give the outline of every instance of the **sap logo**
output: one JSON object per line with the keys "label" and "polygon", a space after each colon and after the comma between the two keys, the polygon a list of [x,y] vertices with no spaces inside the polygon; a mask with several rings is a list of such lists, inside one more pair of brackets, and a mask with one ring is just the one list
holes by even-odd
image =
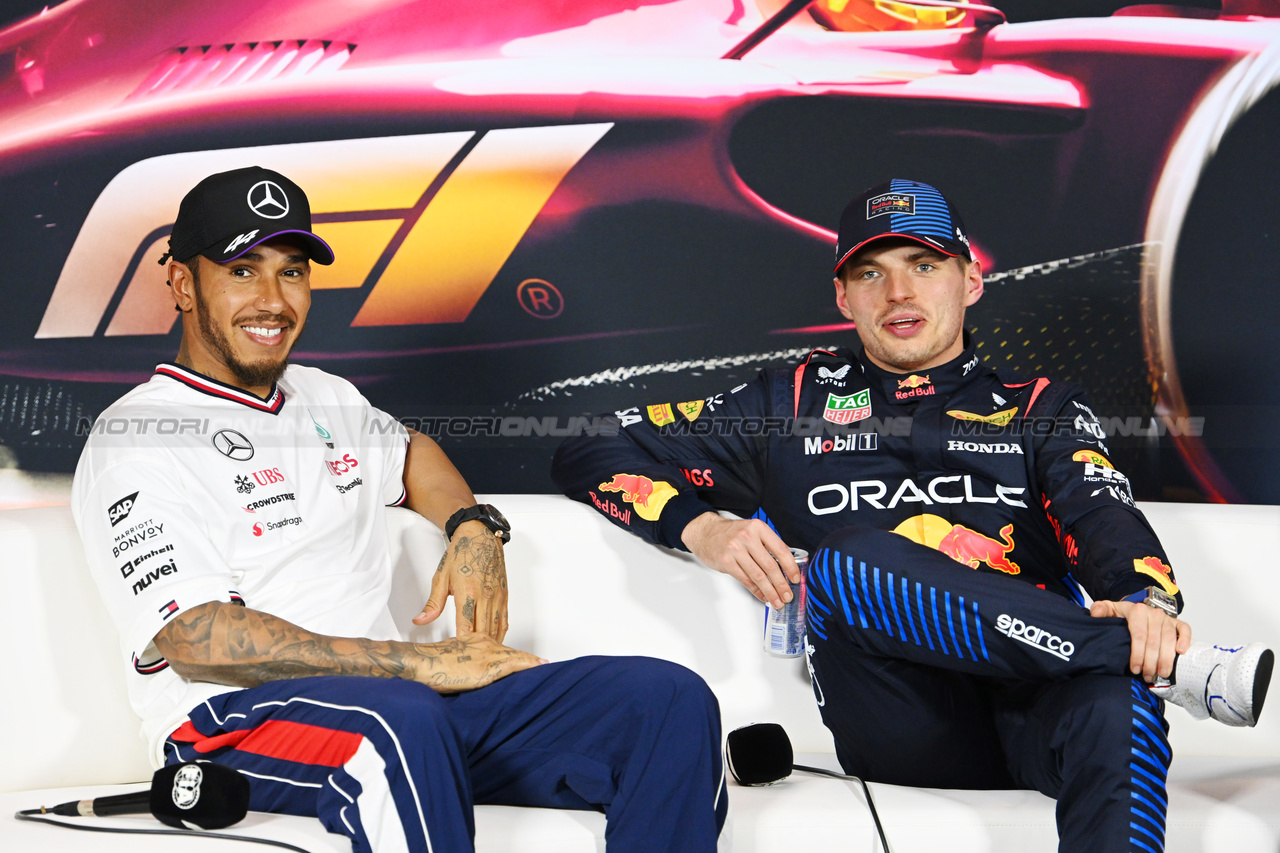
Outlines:
{"label": "sap logo", "polygon": [[[974,493],[971,475],[949,475],[936,477],[927,484],[923,492],[911,478],[904,479],[886,504],[880,503],[888,493],[888,484],[880,480],[853,481],[846,487],[841,484],[826,484],[815,487],[808,493],[808,508],[813,515],[825,515],[843,511],[846,507],[851,511],[857,511],[859,498],[874,509],[893,509],[901,503],[921,503],[927,505],[938,503],[977,503],[994,504],[998,502],[1026,509],[1026,504],[1015,497],[1025,492],[1025,488],[996,484],[994,496],[983,496]],[[943,493],[940,489],[945,486],[951,491],[954,487],[949,484],[962,484],[960,493]],[[829,494],[826,506],[819,506],[814,499]]]}
{"label": "sap logo", "polygon": [[[312,214],[323,216],[314,229],[324,239],[342,245],[358,232],[372,250],[361,260],[341,260],[325,273],[325,288],[349,288],[357,297],[351,327],[460,323],[467,319],[565,177],[613,127],[612,122],[570,124],[332,140],[165,154],[131,163],[113,177],[92,204],[73,242],[35,335],[36,339],[168,334],[176,321],[162,268],[149,259],[161,255],[183,192],[203,178],[251,162],[283,172],[309,189]],[[283,211],[280,193],[252,195],[256,207],[273,218]],[[421,203],[433,183],[439,189]]]}
{"label": "sap logo", "polygon": [[696,486],[714,486],[714,482],[711,469],[688,469],[682,468],[680,469],[688,481]]}
{"label": "sap logo", "polygon": [[878,443],[878,433],[863,433],[845,436],[839,435],[825,439],[819,436],[805,438],[804,455],[811,455],[835,452],[858,451],[872,451],[877,449]]}
{"label": "sap logo", "polygon": [[644,419],[639,414],[639,407],[631,407],[626,409],[615,411],[614,415],[619,418],[621,425],[625,428],[640,422]]}
{"label": "sap logo", "polygon": [[948,450],[955,451],[962,451],[976,453],[985,453],[1025,455],[1023,449],[1019,444],[1007,443],[999,443],[989,444],[952,440],[948,441]]}
{"label": "sap logo", "polygon": [[132,589],[134,595],[136,596],[143,591],[162,576],[169,576],[178,572],[175,561],[171,560],[169,563],[158,566],[154,569],[149,571],[137,581],[133,584]]}
{"label": "sap logo", "polygon": [[233,239],[231,243],[225,248],[223,254],[228,254],[240,246],[248,244],[258,233],[258,228],[247,233],[239,235]]}
{"label": "sap logo", "polygon": [[349,454],[344,454],[342,458],[338,460],[326,460],[325,463],[331,474],[335,476],[344,476],[359,465],[358,461]]}
{"label": "sap logo", "polygon": [[272,468],[270,469],[265,469],[253,473],[253,477],[258,484],[264,486],[284,482],[285,478],[278,468]]}
{"label": "sap logo", "polygon": [[141,544],[150,539],[163,534],[163,524],[156,523],[152,526],[142,528],[128,536],[122,538],[113,546],[112,553],[113,558],[128,550]]}
{"label": "sap logo", "polygon": [[115,503],[108,508],[108,515],[111,527],[113,527],[128,517],[133,507],[139,492],[135,492],[115,502]]}
{"label": "sap logo", "polygon": [[1002,614],[996,620],[996,630],[1012,639],[1016,640],[1059,658],[1068,662],[1075,650],[1074,644],[1033,625],[1029,625],[1019,619]]}

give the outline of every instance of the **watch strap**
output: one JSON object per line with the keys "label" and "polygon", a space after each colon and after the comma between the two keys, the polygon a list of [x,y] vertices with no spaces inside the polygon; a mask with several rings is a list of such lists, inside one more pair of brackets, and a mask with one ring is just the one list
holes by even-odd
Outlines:
{"label": "watch strap", "polygon": [[455,512],[446,522],[444,530],[447,539],[451,540],[458,527],[462,524],[473,520],[477,520],[484,524],[499,538],[505,543],[510,541],[509,526],[502,524],[498,521],[500,517],[492,507],[486,504],[477,504],[470,507],[465,507]]}

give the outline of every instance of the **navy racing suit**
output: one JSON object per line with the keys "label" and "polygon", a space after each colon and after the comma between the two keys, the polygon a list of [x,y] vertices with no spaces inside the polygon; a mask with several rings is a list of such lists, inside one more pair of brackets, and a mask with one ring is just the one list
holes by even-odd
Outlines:
{"label": "navy racing suit", "polygon": [[1155,585],[1182,600],[1165,553],[1134,501],[1128,480],[1111,464],[1103,430],[1081,389],[1068,383],[1008,376],[985,365],[967,334],[963,354],[945,365],[909,374],[888,373],[852,350],[815,351],[793,369],[763,371],[754,381],[702,400],[638,406],[616,411],[617,433],[570,438],[558,449],[551,472],[559,488],[650,542],[681,550],[684,526],[703,512],[721,510],[766,521],[788,545],[812,552],[807,575],[807,649],[817,701],[845,771],[883,782],[957,788],[1033,788],[1057,799],[1061,850],[1162,850],[1169,751],[1161,705],[1128,670],[1130,639],[1123,619],[1090,617],[1085,599],[1135,599]]}

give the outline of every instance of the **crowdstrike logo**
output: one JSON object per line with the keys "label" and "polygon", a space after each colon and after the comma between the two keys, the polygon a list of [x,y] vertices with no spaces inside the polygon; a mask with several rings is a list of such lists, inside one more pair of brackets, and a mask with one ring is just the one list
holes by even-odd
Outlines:
{"label": "crowdstrike logo", "polygon": [[996,620],[996,630],[1012,639],[1027,644],[1040,651],[1045,652],[1065,661],[1069,661],[1075,649],[1074,644],[1038,627],[1026,624],[1023,620],[1002,613]]}

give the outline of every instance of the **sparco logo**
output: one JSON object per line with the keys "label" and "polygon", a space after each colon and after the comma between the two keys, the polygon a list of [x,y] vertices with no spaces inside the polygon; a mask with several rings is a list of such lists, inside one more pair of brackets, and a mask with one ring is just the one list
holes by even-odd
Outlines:
{"label": "sparco logo", "polygon": [[135,492],[119,500],[108,508],[108,513],[110,524],[113,527],[128,517],[134,505],[134,503],[139,493]]}
{"label": "sparco logo", "polygon": [[963,451],[977,453],[987,453],[1023,455],[1024,451],[1019,444],[1007,443],[998,443],[990,444],[950,440],[948,444],[948,450],[955,451]]}
{"label": "sparco logo", "polygon": [[294,501],[295,497],[294,493],[283,493],[252,502],[246,505],[245,509],[252,511],[267,506],[286,501]]}
{"label": "sparco logo", "polygon": [[1001,614],[996,621],[997,630],[1012,639],[1021,642],[1068,662],[1074,652],[1074,644],[1033,625],[1029,625],[1016,618]]}

